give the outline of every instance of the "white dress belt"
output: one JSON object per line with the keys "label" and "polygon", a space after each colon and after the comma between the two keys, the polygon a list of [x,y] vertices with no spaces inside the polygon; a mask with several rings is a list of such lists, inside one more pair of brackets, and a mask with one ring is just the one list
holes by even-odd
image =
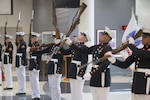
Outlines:
{"label": "white dress belt", "polygon": [[[105,85],[105,71],[103,72],[101,72],[101,84],[103,88]],[[92,65],[93,68],[98,68],[100,66],[98,65]],[[109,66],[106,68],[109,69],[111,67]]]}
{"label": "white dress belt", "polygon": [[38,58],[35,56],[31,56],[31,60],[32,59],[36,60]]}
{"label": "white dress belt", "polygon": [[56,62],[58,62],[58,59],[51,59],[51,61]]}
{"label": "white dress belt", "polygon": [[100,66],[98,65],[92,65],[93,68],[98,68]]}
{"label": "white dress belt", "polygon": [[72,60],[71,63],[78,64],[76,65],[81,65],[81,61]]}
{"label": "white dress belt", "polygon": [[7,64],[9,64],[9,53],[5,53],[3,54],[7,56]]}
{"label": "white dress belt", "polygon": [[[95,68],[99,67],[99,65],[92,65],[93,68]],[[106,68],[109,69],[111,67],[109,66]]]}
{"label": "white dress belt", "polygon": [[16,53],[17,56],[22,56],[24,54],[20,53]]}
{"label": "white dress belt", "polygon": [[9,56],[9,53],[4,53],[4,55]]}
{"label": "white dress belt", "polygon": [[53,61],[55,65],[54,66],[54,74],[56,74],[57,68],[58,59],[51,59],[51,61]]}
{"label": "white dress belt", "polygon": [[150,69],[137,68],[135,72],[140,72],[150,75]]}
{"label": "white dress belt", "polygon": [[19,57],[19,66],[23,65],[22,64],[21,61],[22,63],[22,55],[24,54],[20,53],[15,54]]}
{"label": "white dress belt", "polygon": [[81,66],[81,61],[72,60],[71,63],[77,64],[76,65],[77,70],[76,75],[78,75],[79,71],[80,70],[78,66]]}

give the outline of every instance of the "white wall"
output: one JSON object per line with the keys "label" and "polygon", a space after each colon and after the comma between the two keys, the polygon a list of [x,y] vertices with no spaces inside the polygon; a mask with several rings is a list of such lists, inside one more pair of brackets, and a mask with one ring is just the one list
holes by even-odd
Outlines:
{"label": "white wall", "polygon": [[149,11],[150,13],[150,8],[149,3],[150,5],[150,0],[136,0],[136,14],[138,18],[138,25],[141,27],[145,27],[150,28],[150,14]]}
{"label": "white wall", "polygon": [[[3,45],[4,41],[4,27],[6,20],[6,16],[8,17],[7,26],[7,34],[9,34],[13,36],[14,37],[12,41],[14,46],[14,48],[13,57],[15,58],[16,51],[15,40],[16,32],[15,34],[16,29],[17,21],[20,10],[21,12],[21,20],[19,26],[20,27],[19,30],[21,30],[27,33],[28,34],[29,32],[29,26],[31,17],[32,9],[32,0],[13,0],[13,15],[0,15],[0,33],[2,36],[0,39],[0,43],[2,43]],[[26,43],[28,40],[28,35],[26,35],[25,38]],[[13,59],[13,66],[15,66],[15,59]]]}
{"label": "white wall", "polygon": [[10,27],[16,27],[17,23],[18,16],[20,11],[21,11],[21,21],[19,27],[22,27],[24,32],[29,33],[29,25],[31,17],[32,9],[32,0],[13,0],[13,15],[0,15],[0,27],[4,27],[5,22],[6,20],[6,16],[8,16],[8,22],[7,26]]}
{"label": "white wall", "polygon": [[87,7],[81,16],[80,21],[79,28],[78,32],[79,30],[79,32],[86,31],[89,33],[91,39],[91,43],[94,44],[94,38],[95,34],[94,27],[94,0],[80,0],[80,4],[82,4],[83,1],[86,5],[87,3]]}

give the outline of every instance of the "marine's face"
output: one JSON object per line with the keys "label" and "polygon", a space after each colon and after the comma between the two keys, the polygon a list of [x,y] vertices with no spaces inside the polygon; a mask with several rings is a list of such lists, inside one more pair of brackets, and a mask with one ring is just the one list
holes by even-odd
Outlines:
{"label": "marine's face", "polygon": [[79,41],[78,40],[77,37],[72,37],[72,41],[75,42]]}
{"label": "marine's face", "polygon": [[100,43],[109,43],[110,39],[111,40],[109,36],[106,34],[101,34],[100,37]]}
{"label": "marine's face", "polygon": [[142,37],[142,41],[143,45],[147,45],[150,46],[150,36],[147,36],[143,35]]}
{"label": "marine's face", "polygon": [[19,40],[22,40],[23,38],[23,36],[21,34],[19,37]]}
{"label": "marine's face", "polygon": [[37,41],[38,41],[38,37],[34,36],[35,37],[31,37],[31,42],[33,43]]}
{"label": "marine's face", "polygon": [[6,43],[11,42],[11,39],[10,38],[6,38]]}
{"label": "marine's face", "polygon": [[85,36],[82,34],[80,34],[78,38],[79,41],[82,42],[86,42],[87,40],[86,36]]}

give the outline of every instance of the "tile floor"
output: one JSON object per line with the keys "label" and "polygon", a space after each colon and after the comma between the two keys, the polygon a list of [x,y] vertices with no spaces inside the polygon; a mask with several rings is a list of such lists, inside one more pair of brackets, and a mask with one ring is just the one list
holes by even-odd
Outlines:
{"label": "tile floor", "polygon": [[[109,99],[110,100],[131,100],[131,95],[130,91],[131,83],[131,75],[112,75],[112,82],[110,90]],[[23,97],[19,97],[15,95],[18,90],[18,86],[16,74],[15,69],[13,69],[13,87],[14,85],[13,90],[3,90],[5,82],[2,83],[2,86],[0,86],[0,100],[31,100],[31,93],[29,81],[28,72],[27,70],[27,95]],[[41,78],[40,84],[41,92],[41,100],[51,100],[49,94],[50,93],[47,81],[47,80],[44,76],[44,79]],[[62,92],[61,97],[62,95],[62,100],[71,100],[70,93],[70,88],[68,79],[67,81],[63,78],[62,77],[61,89],[62,87]],[[92,100],[92,97],[89,85],[88,86],[89,82],[87,81],[86,80],[84,87],[84,94],[85,100]]]}

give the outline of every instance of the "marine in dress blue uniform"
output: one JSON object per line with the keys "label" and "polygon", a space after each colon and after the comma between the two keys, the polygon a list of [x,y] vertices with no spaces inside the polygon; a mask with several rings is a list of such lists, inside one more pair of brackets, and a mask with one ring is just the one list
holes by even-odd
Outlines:
{"label": "marine in dress blue uniform", "polygon": [[67,38],[66,45],[67,43],[70,47],[70,51],[72,52],[72,57],[69,73],[69,75],[68,75],[70,79],[71,95],[72,100],[84,100],[83,91],[84,81],[83,77],[86,71],[86,69],[87,67],[80,69],[79,69],[81,65],[86,64],[88,61],[88,53],[83,53],[80,51],[84,51],[89,47],[85,44],[90,40],[88,34],[85,32],[81,32],[81,33],[78,37],[79,43],[77,44],[71,43],[73,42],[69,39],[71,38]]}
{"label": "marine in dress blue uniform", "polygon": [[25,32],[19,32],[15,33],[18,35],[18,40],[17,38],[18,42],[17,48],[16,59],[16,70],[18,81],[19,88],[19,92],[15,94],[18,95],[25,95],[26,93],[26,69],[25,69],[27,65],[26,52],[26,47],[27,49],[26,43],[23,39],[23,37],[25,34]]}
{"label": "marine in dress blue uniform", "polygon": [[12,70],[12,66],[13,56],[12,58],[13,54],[13,44],[11,43],[11,39],[14,38],[10,35],[6,35],[6,46],[4,56],[4,70],[5,76],[6,88],[4,88],[4,90],[8,90],[13,89],[12,77],[12,73],[11,68]]}
{"label": "marine in dress blue uniform", "polygon": [[[63,64],[63,55],[67,53],[65,51],[62,47],[58,52],[56,55],[55,53],[49,62],[48,65],[48,80],[51,96],[51,100],[61,100],[61,90],[60,86],[62,74]],[[56,52],[53,50],[58,46],[59,46],[60,39],[56,39],[55,36],[55,32],[53,35],[53,39],[52,43],[49,47],[39,51],[37,51],[37,53],[42,54],[46,53],[51,54],[52,52]]]}
{"label": "marine in dress blue uniform", "polygon": [[150,58],[150,29],[148,29],[144,28],[143,31],[142,40],[143,46],[144,44],[143,48],[139,49],[138,48],[134,46],[134,40],[133,38],[129,38],[129,42],[128,46],[132,51],[132,55],[128,57],[125,61],[120,61],[114,58],[113,56],[108,58],[113,64],[114,65],[115,65],[121,68],[128,68],[134,61],[135,63],[135,69],[133,77],[132,90],[133,95],[132,100],[149,100],[150,98],[150,62],[149,64]]}
{"label": "marine in dress blue uniform", "polygon": [[[38,54],[34,51],[29,53],[32,53],[30,54],[29,65],[29,76],[31,88],[31,96],[32,100],[40,100],[40,89],[39,78],[39,74],[41,63],[41,54]],[[38,38],[40,35],[40,34],[35,32],[31,32],[31,41],[32,45],[31,48],[37,47],[40,46],[39,41],[38,43]]]}
{"label": "marine in dress blue uniform", "polygon": [[[89,78],[90,80],[90,85],[92,92],[93,100],[108,100],[108,95],[111,81],[110,72],[110,67],[109,69],[110,62],[107,60],[104,61],[96,64],[94,64],[93,63],[92,68],[90,73],[85,74],[84,78],[87,79]],[[87,52],[88,52],[92,54],[93,60],[96,60],[102,58],[105,54],[106,53],[112,51],[112,49],[110,45],[109,46],[109,42],[112,38],[112,35],[111,30],[107,27],[105,27],[105,31],[101,33],[100,40],[100,44],[96,45],[93,46],[89,48],[89,50],[84,51]]]}

